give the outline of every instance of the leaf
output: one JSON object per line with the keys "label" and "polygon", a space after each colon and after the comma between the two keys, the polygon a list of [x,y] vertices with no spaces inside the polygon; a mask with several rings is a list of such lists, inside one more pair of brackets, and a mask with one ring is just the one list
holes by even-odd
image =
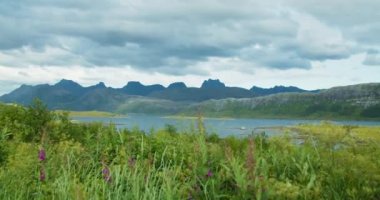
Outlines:
{"label": "leaf", "polygon": [[310,180],[307,186],[307,189],[311,189],[314,185],[316,179],[316,175],[313,173],[311,176]]}

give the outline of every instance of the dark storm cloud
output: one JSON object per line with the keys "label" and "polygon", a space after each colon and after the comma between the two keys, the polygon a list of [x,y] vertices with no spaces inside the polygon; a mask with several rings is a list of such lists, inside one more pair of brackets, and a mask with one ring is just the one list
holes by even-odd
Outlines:
{"label": "dark storm cloud", "polygon": [[[31,65],[50,66],[65,66],[78,65],[91,67],[98,66],[124,66],[129,65],[140,70],[158,71],[170,74],[198,73],[205,74],[205,70],[190,68],[200,62],[205,62],[211,57],[229,58],[236,57],[249,62],[254,66],[282,69],[297,68],[309,68],[312,61],[319,61],[348,58],[359,49],[365,49],[367,45],[359,35],[367,35],[367,40],[375,41],[375,45],[379,46],[375,32],[380,25],[371,26],[377,22],[364,11],[368,7],[370,13],[380,7],[376,0],[371,1],[367,0],[358,7],[354,4],[332,11],[328,9],[327,3],[337,7],[341,4],[326,1],[326,7],[321,3],[315,5],[309,5],[300,0],[278,1],[270,1],[266,3],[259,3],[248,0],[235,1],[215,0],[206,1],[196,0],[190,2],[178,0],[134,0],[130,1],[114,0],[107,1],[93,0],[76,1],[72,0],[28,0],[12,1],[0,0],[0,65],[22,67]],[[375,12],[374,17],[379,17]]]}

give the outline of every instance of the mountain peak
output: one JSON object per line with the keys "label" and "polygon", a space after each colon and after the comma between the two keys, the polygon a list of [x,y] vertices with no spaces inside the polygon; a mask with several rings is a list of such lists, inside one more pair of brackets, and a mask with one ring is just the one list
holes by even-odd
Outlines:
{"label": "mountain peak", "polygon": [[31,86],[26,84],[22,84],[19,88],[20,89],[25,88],[29,88],[33,86]]}
{"label": "mountain peak", "polygon": [[104,82],[99,82],[99,83],[94,86],[94,87],[99,88],[106,88],[106,86]]}
{"label": "mountain peak", "polygon": [[129,81],[125,87],[140,87],[145,85],[142,84],[138,81]]}
{"label": "mountain peak", "polygon": [[186,83],[180,82],[175,82],[171,84],[168,86],[168,89],[183,89],[188,87],[184,84]]}
{"label": "mountain peak", "polygon": [[71,80],[63,79],[62,80],[55,84],[54,87],[62,88],[64,89],[73,90],[82,88],[82,86],[75,82]]}
{"label": "mountain peak", "polygon": [[224,88],[225,86],[224,82],[223,84],[219,79],[207,79],[209,80],[205,80],[202,85],[201,88],[213,88],[211,89],[220,88]]}
{"label": "mountain peak", "polygon": [[75,85],[75,86],[79,85],[79,84],[71,80],[65,79],[60,80],[57,84],[56,82],[55,86],[71,86]]}
{"label": "mountain peak", "polygon": [[274,94],[280,93],[297,92],[307,92],[307,91],[294,86],[289,86],[277,85],[271,88],[263,88],[255,86],[253,86],[250,90],[255,93],[255,94],[260,96]]}
{"label": "mountain peak", "polygon": [[128,94],[133,95],[140,95],[144,96],[149,94],[153,92],[160,91],[166,89],[161,85],[157,84],[151,85],[144,85],[137,81],[129,81],[127,85],[122,88],[122,90]]}
{"label": "mountain peak", "polygon": [[299,87],[291,86],[286,86],[280,85],[276,85],[272,88],[297,88]]}

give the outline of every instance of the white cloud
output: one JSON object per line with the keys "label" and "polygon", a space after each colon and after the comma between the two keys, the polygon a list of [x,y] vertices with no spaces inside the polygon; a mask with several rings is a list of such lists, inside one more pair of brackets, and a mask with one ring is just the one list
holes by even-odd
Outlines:
{"label": "white cloud", "polygon": [[380,52],[376,50],[369,50],[366,55],[366,57],[363,62],[364,65],[375,65],[380,66]]}
{"label": "white cloud", "polygon": [[298,53],[301,57],[313,60],[340,59],[349,57],[352,53],[354,46],[354,42],[349,41],[345,39],[339,29],[330,27],[313,17],[307,14],[303,13],[292,12],[291,16],[292,20],[296,21],[299,25],[296,40],[298,48]]}

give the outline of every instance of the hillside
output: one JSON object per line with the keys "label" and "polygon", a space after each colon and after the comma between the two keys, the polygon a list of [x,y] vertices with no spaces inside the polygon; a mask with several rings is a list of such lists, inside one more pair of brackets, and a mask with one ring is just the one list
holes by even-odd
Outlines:
{"label": "hillside", "polygon": [[185,114],[194,115],[200,109],[205,115],[222,117],[226,116],[231,117],[257,117],[280,118],[307,118],[330,119],[380,119],[380,84],[370,83],[372,84],[364,84],[333,88],[315,93],[285,93],[253,98],[236,99],[232,98],[220,100],[211,100],[191,105],[182,112]]}

